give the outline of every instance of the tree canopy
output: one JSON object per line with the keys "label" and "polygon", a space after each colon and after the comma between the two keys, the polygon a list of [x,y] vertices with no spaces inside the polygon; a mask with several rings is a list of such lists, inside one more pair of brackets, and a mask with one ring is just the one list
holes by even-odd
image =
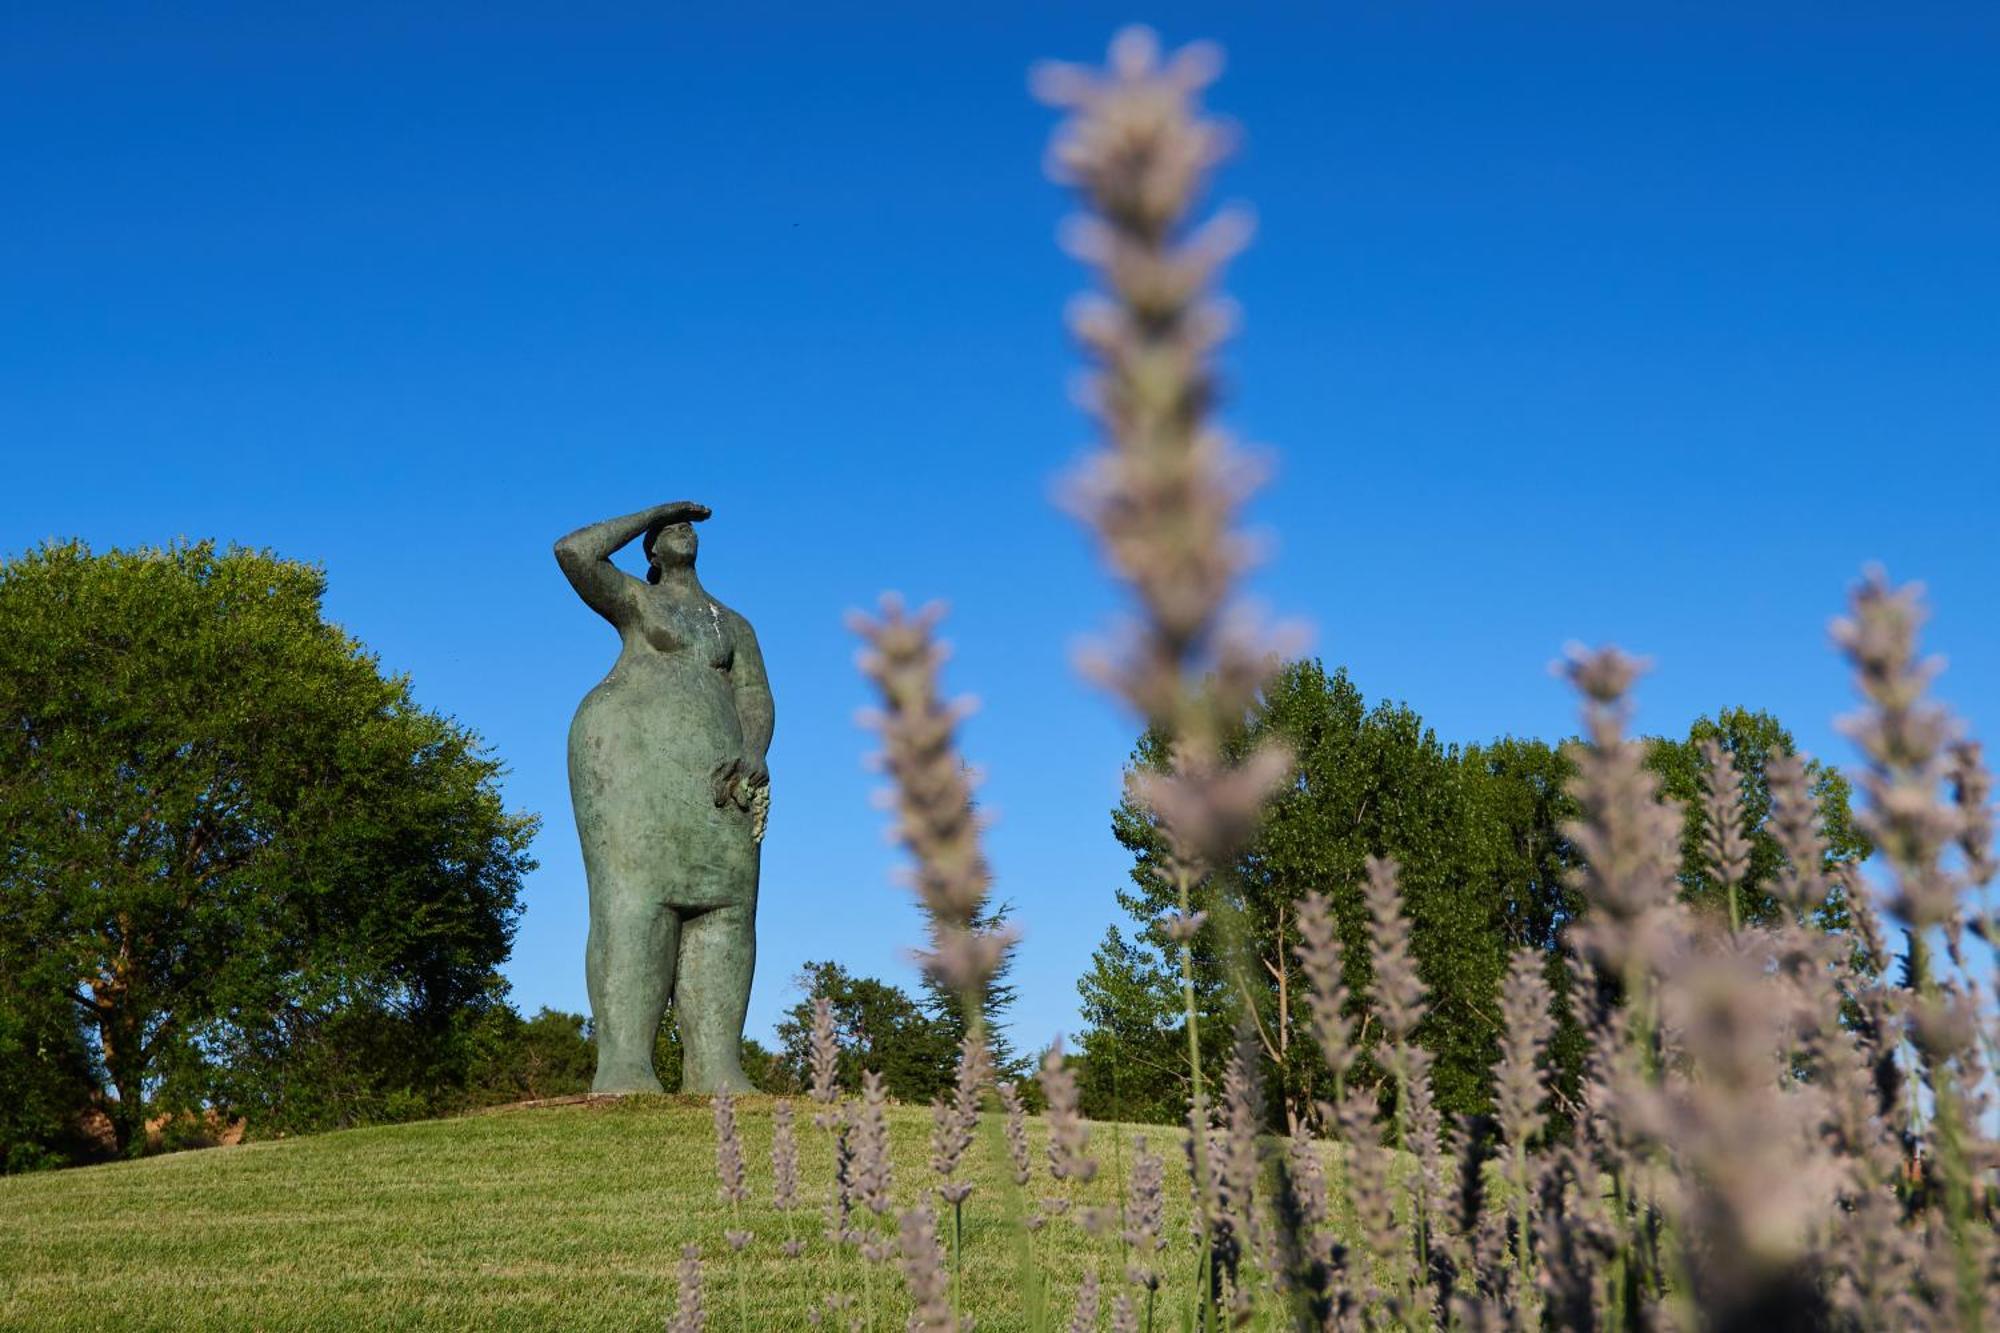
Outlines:
{"label": "tree canopy", "polygon": [[0,1070],[9,1061],[9,1032],[33,1031],[46,1053],[35,1065],[56,1101],[93,1101],[108,1115],[121,1151],[135,1150],[149,1104],[246,1109],[277,1125],[347,1124],[451,1081],[464,1025],[503,992],[495,967],[509,953],[535,818],[503,808],[499,766],[468,728],[415,704],[410,687],[322,614],[323,571],[264,552],[199,544],[99,554],[73,541],[47,545],[0,565],[0,977]]}
{"label": "tree canopy", "polygon": [[[1707,832],[1701,799],[1704,770],[1701,742],[1715,738],[1731,756],[1743,778],[1742,807],[1746,826],[1752,830],[1748,869],[1737,893],[1744,923],[1767,924],[1777,919],[1781,909],[1767,888],[1785,861],[1776,839],[1764,828],[1772,807],[1764,766],[1773,754],[1793,754],[1797,748],[1790,733],[1770,714],[1733,707],[1695,721],[1685,739],[1651,738],[1646,764],[1659,776],[1663,797],[1682,803],[1688,813],[1683,827],[1682,894],[1686,900],[1726,918],[1729,906],[1700,849]],[[1857,864],[1869,853],[1869,843],[1853,821],[1848,780],[1836,769],[1809,760],[1806,773],[1817,802],[1830,863]],[[1836,881],[1835,893],[1817,912],[1817,923],[1826,930],[1843,930],[1848,924],[1847,906]]]}
{"label": "tree canopy", "polygon": [[898,986],[873,978],[857,977],[835,962],[808,962],[794,982],[804,996],[777,1025],[779,1076],[791,1087],[809,1086],[813,997],[830,1000],[840,1047],[839,1072],[840,1084],[850,1092],[859,1089],[861,1070],[873,1070],[882,1076],[887,1094],[898,1101],[922,1104],[952,1089],[960,1028],[929,1011]]}
{"label": "tree canopy", "polygon": [[[1575,812],[1565,790],[1571,767],[1562,746],[1520,737],[1462,746],[1442,743],[1408,704],[1367,701],[1345,672],[1306,660],[1288,665],[1272,682],[1237,741],[1243,747],[1275,734],[1298,758],[1294,781],[1276,796],[1244,854],[1198,888],[1198,902],[1214,923],[1193,941],[1205,1069],[1218,1075],[1243,991],[1255,996],[1256,1029],[1283,1105],[1293,1110],[1324,1092],[1301,993],[1293,903],[1313,890],[1329,896],[1344,945],[1347,986],[1362,996],[1373,982],[1361,881],[1368,856],[1397,860],[1413,950],[1430,1006],[1417,1038],[1434,1054],[1437,1101],[1447,1114],[1485,1111],[1498,1032],[1497,993],[1512,950],[1528,946],[1556,956],[1564,925],[1582,909],[1570,879],[1577,857],[1562,829]],[[1127,799],[1112,812],[1113,833],[1134,856],[1131,881],[1115,895],[1133,926],[1110,929],[1081,982],[1085,1094],[1091,1115],[1175,1119],[1186,1104],[1186,1047],[1177,952],[1156,922],[1173,906],[1171,890],[1154,871],[1163,847],[1148,814]],[[1782,858],[1761,824],[1769,806],[1761,769],[1768,754],[1793,749],[1790,735],[1769,715],[1734,708],[1696,723],[1687,740],[1649,741],[1649,756],[1671,798],[1687,799],[1697,783],[1698,741],[1719,734],[1746,771],[1745,803],[1756,830],[1748,902],[1769,910],[1764,885]],[[1815,765],[1811,772],[1835,861],[1854,861],[1866,852],[1847,811],[1847,787],[1836,771]],[[1698,906],[1713,896],[1699,862],[1699,830],[1691,826],[1683,884]],[[1149,732],[1134,749],[1134,766],[1159,765],[1166,757],[1164,739]],[[1573,1032],[1557,1039],[1557,1061],[1574,1065]],[[1357,1000],[1358,1030],[1366,1044],[1374,1031]],[[1823,913],[1830,925],[1842,920],[1837,902]],[[1359,1076],[1371,1080],[1379,1072],[1365,1060]]]}

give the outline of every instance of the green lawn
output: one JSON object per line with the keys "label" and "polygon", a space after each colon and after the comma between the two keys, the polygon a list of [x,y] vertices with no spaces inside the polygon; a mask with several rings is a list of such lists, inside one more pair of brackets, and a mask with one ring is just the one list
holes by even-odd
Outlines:
{"label": "green lawn", "polygon": [[[756,1199],[744,1217],[757,1238],[742,1257],[727,1257],[722,1236],[730,1214],[716,1196],[711,1114],[703,1102],[647,1098],[496,1113],[218,1149],[0,1180],[0,1328],[483,1328],[658,1329],[674,1309],[678,1253],[690,1241],[706,1256],[710,1328],[801,1328],[816,1297],[842,1279],[859,1290],[861,1264],[847,1251],[837,1258],[822,1238],[817,1204],[827,1197],[831,1150],[799,1107],[805,1209],[793,1219],[810,1246],[797,1261],[780,1254],[786,1219],[769,1206],[771,1101],[751,1098],[739,1107]],[[979,1187],[967,1205],[963,1305],[985,1330],[1023,1327],[1013,1235],[1004,1224],[992,1150],[983,1139],[968,1154]],[[1187,1187],[1179,1137],[1168,1131],[1093,1126],[1092,1145],[1103,1171],[1088,1195],[1102,1203],[1116,1197],[1114,1144],[1148,1131],[1167,1160],[1170,1255],[1187,1256]],[[1070,1219],[1054,1219],[1035,1240],[1064,1313],[1086,1264],[1104,1262],[1107,1281],[1119,1271],[1117,1242],[1086,1243]],[[891,1115],[899,1203],[928,1187],[928,1111],[898,1108]],[[891,1266],[873,1273],[879,1329],[901,1330],[906,1312],[900,1279]],[[1035,1195],[1049,1193],[1037,1124]]]}

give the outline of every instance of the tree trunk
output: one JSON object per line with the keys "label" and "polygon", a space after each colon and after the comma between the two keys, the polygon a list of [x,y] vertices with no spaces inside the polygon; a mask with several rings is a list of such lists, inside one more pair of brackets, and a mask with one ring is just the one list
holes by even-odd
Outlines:
{"label": "tree trunk", "polygon": [[122,947],[113,960],[110,976],[93,979],[91,986],[104,1065],[117,1099],[105,1106],[119,1155],[134,1157],[144,1148],[144,1057],[139,1016],[131,1011],[128,976],[129,954]]}

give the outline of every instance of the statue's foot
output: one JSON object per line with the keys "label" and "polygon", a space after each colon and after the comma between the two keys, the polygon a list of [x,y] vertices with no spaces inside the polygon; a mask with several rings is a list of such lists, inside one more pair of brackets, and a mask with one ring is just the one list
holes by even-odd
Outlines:
{"label": "statue's foot", "polygon": [[600,1066],[595,1075],[592,1087],[592,1095],[607,1095],[662,1094],[664,1089],[650,1068],[608,1068]]}
{"label": "statue's foot", "polygon": [[681,1092],[686,1095],[711,1096],[725,1092],[733,1096],[754,1094],[756,1089],[740,1067],[733,1067],[712,1073],[697,1073],[691,1070],[685,1072]]}

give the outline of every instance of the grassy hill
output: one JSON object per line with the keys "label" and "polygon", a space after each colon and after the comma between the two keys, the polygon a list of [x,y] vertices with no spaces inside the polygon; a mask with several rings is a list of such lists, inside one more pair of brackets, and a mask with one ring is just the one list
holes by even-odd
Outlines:
{"label": "grassy hill", "polygon": [[[163,1156],[135,1162],[0,1179],[0,1328],[388,1329],[421,1327],[659,1329],[675,1307],[677,1261],[685,1243],[702,1246],[711,1328],[805,1329],[807,1310],[842,1272],[858,1291],[858,1261],[824,1241],[819,1210],[832,1176],[830,1147],[800,1114],[803,1208],[792,1220],[809,1247],[796,1261],[780,1254],[786,1223],[770,1205],[771,1101],[753,1098],[739,1107],[755,1195],[744,1219],[757,1238],[742,1256],[726,1255],[727,1206],[717,1200],[711,1115],[705,1103],[668,1097],[502,1111],[498,1113]],[[993,1155],[983,1140],[968,1154],[978,1188],[967,1205],[963,1307],[985,1330],[1023,1326],[1012,1235],[1004,1228]],[[1107,1279],[1120,1270],[1116,1242],[1085,1242],[1072,1220],[1054,1219],[1035,1239],[1053,1279],[1053,1303],[1065,1311],[1086,1263],[1105,1261]],[[901,1107],[891,1113],[899,1205],[928,1187],[928,1112]],[[1104,1168],[1090,1197],[1108,1203],[1133,1131],[1095,1125],[1092,1145]],[[1187,1188],[1178,1138],[1152,1130],[1168,1164],[1169,1236],[1184,1238]],[[892,1267],[873,1274],[881,1329],[901,1329],[907,1307]],[[1049,1193],[1037,1124],[1035,1195]],[[738,1272],[746,1318],[738,1318]]]}

